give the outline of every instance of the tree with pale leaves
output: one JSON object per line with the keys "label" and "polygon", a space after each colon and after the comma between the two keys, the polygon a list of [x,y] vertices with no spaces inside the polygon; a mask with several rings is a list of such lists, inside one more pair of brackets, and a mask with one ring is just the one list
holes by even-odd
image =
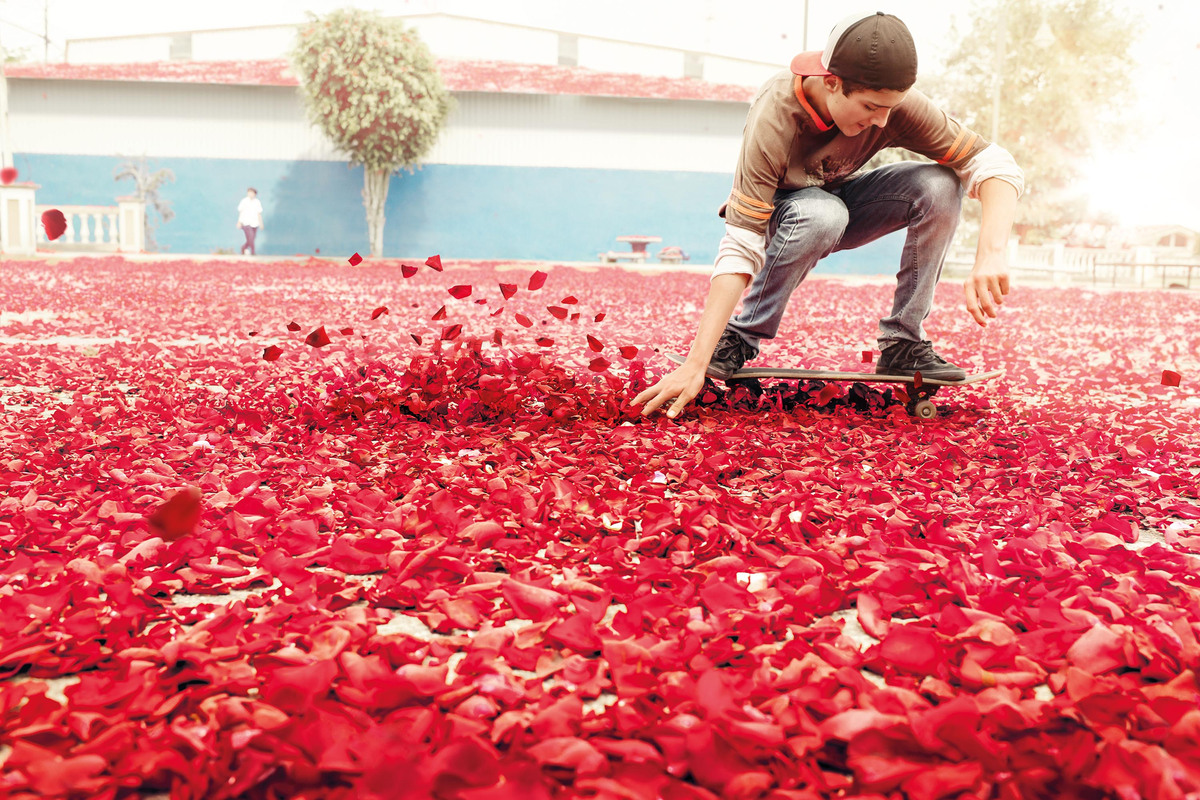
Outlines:
{"label": "tree with pale leaves", "polygon": [[310,15],[310,22],[300,28],[291,58],[309,120],[323,131],[339,150],[349,155],[351,164],[364,166],[363,200],[366,211],[371,256],[382,255],[386,202],[391,174],[405,168],[410,173],[435,143],[453,103],[443,84],[432,55],[416,33],[397,20],[385,19],[375,13],[345,8],[321,18]]}

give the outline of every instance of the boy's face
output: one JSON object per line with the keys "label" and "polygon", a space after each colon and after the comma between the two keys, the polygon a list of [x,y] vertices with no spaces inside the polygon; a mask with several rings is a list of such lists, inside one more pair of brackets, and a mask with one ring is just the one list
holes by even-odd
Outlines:
{"label": "boy's face", "polygon": [[883,90],[866,90],[854,92],[848,96],[842,93],[841,80],[832,75],[825,78],[826,86],[830,91],[827,102],[829,112],[834,122],[842,133],[847,136],[856,136],[872,126],[885,127],[890,117],[891,111],[903,101],[907,95],[907,91]]}

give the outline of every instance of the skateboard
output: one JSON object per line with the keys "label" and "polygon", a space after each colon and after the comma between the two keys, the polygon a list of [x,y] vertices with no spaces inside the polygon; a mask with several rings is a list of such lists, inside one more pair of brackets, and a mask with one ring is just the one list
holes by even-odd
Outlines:
{"label": "skateboard", "polygon": [[[972,374],[962,380],[950,381],[923,377],[918,384],[916,376],[891,375],[868,373],[765,367],[750,367],[739,370],[726,378],[709,370],[708,377],[724,380],[728,383],[748,382],[766,378],[793,380],[849,381],[867,383],[887,383],[910,384],[913,388],[904,390],[909,397],[907,408],[911,415],[927,420],[936,417],[938,412],[937,406],[930,400],[939,388],[946,386],[964,386],[999,377],[1006,372],[1002,369]],[[682,365],[686,357],[669,352],[664,354],[673,364]]]}

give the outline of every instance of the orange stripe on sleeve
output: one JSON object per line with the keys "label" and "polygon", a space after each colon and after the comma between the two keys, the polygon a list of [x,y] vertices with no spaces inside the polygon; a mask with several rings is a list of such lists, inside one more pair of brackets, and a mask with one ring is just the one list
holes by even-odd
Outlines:
{"label": "orange stripe on sleeve", "polygon": [[731,201],[729,207],[746,217],[762,220],[769,220],[772,216],[771,212],[758,212]]}
{"label": "orange stripe on sleeve", "polygon": [[733,194],[745,204],[768,211],[772,211],[774,206],[754,199],[734,189]]}
{"label": "orange stripe on sleeve", "polygon": [[958,135],[944,156],[940,159],[938,163],[945,163],[951,160],[951,158],[954,152],[958,147],[966,132],[966,128],[960,128]]}
{"label": "orange stripe on sleeve", "polygon": [[973,134],[970,138],[957,153],[954,154],[952,158],[948,158],[947,161],[952,161],[963,157],[970,151],[975,142],[978,138],[978,134]]}

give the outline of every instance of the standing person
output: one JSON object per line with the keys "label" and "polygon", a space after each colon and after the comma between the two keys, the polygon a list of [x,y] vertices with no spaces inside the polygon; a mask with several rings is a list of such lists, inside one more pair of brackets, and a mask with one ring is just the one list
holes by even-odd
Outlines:
{"label": "standing person", "polygon": [[241,249],[241,254],[245,254],[248,247],[252,256],[256,254],[255,249],[255,242],[257,234],[263,228],[262,207],[261,203],[257,198],[257,190],[251,186],[247,191],[247,195],[240,201],[237,208],[238,216],[237,226],[245,233],[245,242]]}
{"label": "standing person", "polygon": [[[725,379],[758,354],[761,341],[776,337],[790,295],[820,259],[836,251],[857,248],[893,231],[907,229],[891,314],[879,321],[877,373],[956,380],[966,372],[935,353],[922,328],[959,218],[963,194],[981,200],[982,220],[974,266],[964,286],[966,309],[981,327],[994,317],[1009,290],[1007,245],[1024,176],[1009,153],[952,119],[912,86],[917,76],[917,51],[907,26],[894,16],[878,12],[847,17],[834,28],[823,51],[802,53],[758,91],[749,112],[731,194],[719,213],[727,220],[703,313],[686,362],[633,399],[647,415],[674,398],[667,415],[675,418],[701,390],[706,375]],[[896,163],[863,173],[856,172],[875,154],[886,147],[904,147],[938,163]],[[742,313],[730,318],[748,283]]]}

